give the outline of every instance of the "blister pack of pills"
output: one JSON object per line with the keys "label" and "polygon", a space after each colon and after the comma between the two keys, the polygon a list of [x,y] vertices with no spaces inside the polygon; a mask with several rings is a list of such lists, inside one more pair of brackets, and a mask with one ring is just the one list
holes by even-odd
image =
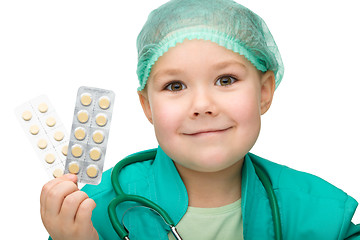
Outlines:
{"label": "blister pack of pills", "polygon": [[65,169],[65,173],[72,173],[78,175],[78,182],[95,185],[100,183],[104,164],[106,149],[111,121],[115,95],[112,91],[102,89],[86,87],[80,87],[77,94],[74,114],[69,144],[69,152],[66,159]]}
{"label": "blister pack of pills", "polygon": [[16,116],[23,128],[30,141],[38,155],[50,178],[62,176],[64,172],[64,169],[68,146],[69,138],[66,133],[64,126],[55,111],[47,96],[43,95],[28,101],[15,109]]}

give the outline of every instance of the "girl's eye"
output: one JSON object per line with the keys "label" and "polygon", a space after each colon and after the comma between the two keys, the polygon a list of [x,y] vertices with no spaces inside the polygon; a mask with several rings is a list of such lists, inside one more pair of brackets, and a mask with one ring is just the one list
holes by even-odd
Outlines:
{"label": "girl's eye", "polygon": [[236,79],[230,76],[224,76],[222,77],[221,77],[217,80],[215,84],[218,86],[227,86],[232,84],[237,81],[236,80]]}
{"label": "girl's eye", "polygon": [[165,89],[171,91],[180,91],[186,88],[186,87],[183,83],[179,82],[174,82],[169,84],[168,84]]}

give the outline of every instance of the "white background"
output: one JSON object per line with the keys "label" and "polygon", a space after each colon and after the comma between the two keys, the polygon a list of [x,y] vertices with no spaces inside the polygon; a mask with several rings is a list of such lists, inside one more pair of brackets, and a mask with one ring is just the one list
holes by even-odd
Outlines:
{"label": "white background", "polygon": [[[150,11],[166,1],[162,0],[120,1],[95,1],[5,0],[0,2],[0,43],[1,123],[1,178],[0,217],[3,223],[1,229],[1,236],[13,235],[12,239],[47,239],[47,233],[42,224],[39,212],[39,197],[42,186],[48,180],[37,156],[14,114],[15,107],[41,94],[46,94],[54,106],[66,128],[70,131],[77,88],[83,85],[111,89],[117,94],[105,166],[107,170],[125,156],[133,152],[158,146],[151,126],[143,115],[136,92],[137,84],[136,67],[137,61],[136,38]],[[272,107],[263,118],[262,132],[252,152],[276,162],[317,175],[337,186],[359,201],[360,163],[359,143],[360,129],[359,97],[360,81],[359,73],[360,39],[358,32],[360,20],[358,1],[330,1],[242,0],[243,4],[261,16],[270,28],[280,50],[285,66],[285,74],[282,82],[276,91]],[[357,210],[353,222],[360,223],[360,211]]]}

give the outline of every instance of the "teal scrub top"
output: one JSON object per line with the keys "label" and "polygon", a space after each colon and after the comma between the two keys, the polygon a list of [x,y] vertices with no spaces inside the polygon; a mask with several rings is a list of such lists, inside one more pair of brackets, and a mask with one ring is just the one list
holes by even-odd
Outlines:
{"label": "teal scrub top", "polygon": [[[351,220],[357,206],[357,202],[341,190],[320,178],[310,174],[294,170],[285,166],[274,163],[253,154],[249,153],[245,156],[242,172],[241,204],[243,216],[244,240],[274,239],[274,227],[268,198],[263,186],[255,172],[253,161],[261,166],[268,174],[273,186],[280,210],[283,239],[299,240],[308,239],[324,239],[328,240],[337,239],[360,240],[360,225],[353,224]],[[184,215],[188,206],[188,198],[186,189],[178,173],[172,160],[159,148],[146,151],[157,151],[155,159],[126,166],[120,174],[119,181],[125,193],[143,196],[155,202],[163,208],[177,224]],[[136,203],[128,202],[120,205],[117,209],[118,218],[121,220],[125,211],[130,208],[126,213],[123,221],[129,232],[130,240],[152,239],[168,240],[168,228],[160,217],[149,210],[144,208],[132,208]],[[107,210],[110,201],[116,197],[110,181],[111,169],[103,173],[101,184],[96,186],[86,185],[83,189],[96,203],[96,207],[93,212],[92,219],[94,226],[98,232],[101,239],[119,239],[110,222]]]}

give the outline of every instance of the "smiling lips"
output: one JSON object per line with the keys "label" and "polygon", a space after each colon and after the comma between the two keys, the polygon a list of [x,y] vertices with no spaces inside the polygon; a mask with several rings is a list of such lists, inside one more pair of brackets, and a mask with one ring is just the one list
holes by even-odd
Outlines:
{"label": "smiling lips", "polygon": [[184,135],[193,136],[208,135],[208,134],[219,133],[225,132],[227,130],[231,128],[232,127],[227,127],[229,128],[219,129],[212,129],[202,130],[196,131],[192,133],[184,133]]}

